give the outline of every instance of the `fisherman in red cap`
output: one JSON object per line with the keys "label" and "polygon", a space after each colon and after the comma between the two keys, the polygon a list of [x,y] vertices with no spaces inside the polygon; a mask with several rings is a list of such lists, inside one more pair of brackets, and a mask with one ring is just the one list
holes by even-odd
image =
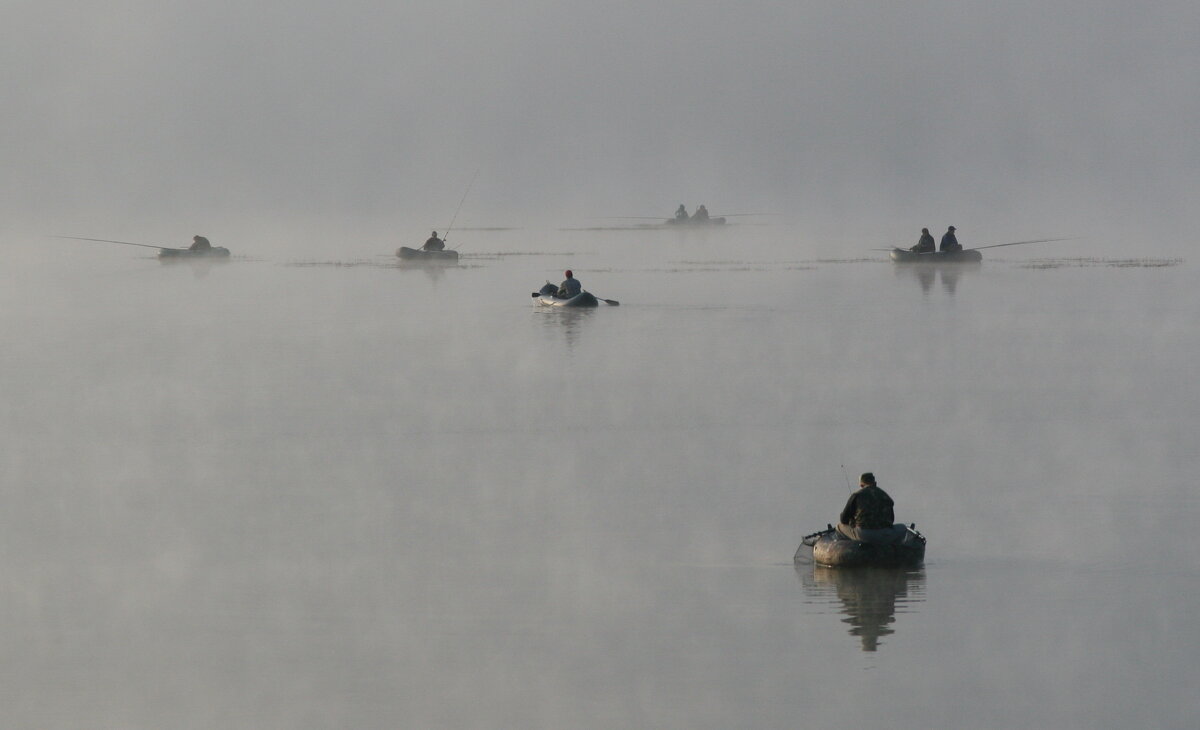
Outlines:
{"label": "fisherman in red cap", "polygon": [[582,287],[579,281],[573,277],[573,272],[567,269],[564,273],[566,278],[560,285],[557,294],[558,298],[568,298],[576,296],[582,291]]}

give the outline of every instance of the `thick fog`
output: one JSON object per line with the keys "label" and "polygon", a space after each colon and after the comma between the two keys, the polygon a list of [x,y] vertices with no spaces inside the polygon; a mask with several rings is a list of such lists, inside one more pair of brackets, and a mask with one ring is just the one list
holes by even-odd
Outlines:
{"label": "thick fog", "polygon": [[460,225],[570,225],[597,216],[667,215],[680,202],[722,213],[775,213],[831,245],[954,223],[993,242],[1049,235],[1081,235],[1124,242],[1131,233],[1164,244],[1189,230],[1200,155],[1191,121],[1200,115],[1195,89],[1200,75],[1200,7],[1186,1],[1134,5],[1125,2],[715,3],[269,2],[257,3],[9,3],[1,33],[4,152],[0,216],[8,230],[150,238],[206,232],[212,236],[317,237],[445,226],[475,169],[483,170]]}
{"label": "thick fog", "polygon": [[[45,728],[610,727],[1191,727],[1200,710],[1193,684],[1200,637],[1192,628],[1200,551],[1193,440],[1200,427],[1192,209],[1197,191],[1197,6],[1183,3],[615,3],[114,3],[8,2],[0,29],[3,150],[0,423],[0,625],[11,645],[0,660],[0,726]],[[870,470],[930,541],[923,566],[861,574],[792,561],[801,536],[836,520],[857,472]],[[878,250],[954,224],[964,246],[1056,237],[1073,240],[990,250],[974,265],[895,266]],[[605,305],[583,311],[539,306],[529,293],[570,268]],[[52,238],[76,236],[181,246],[198,233],[233,251],[228,259],[156,259],[152,249]],[[457,262],[417,266],[392,254],[452,222]],[[679,203],[739,217],[714,227],[660,226],[625,215],[667,218]]]}

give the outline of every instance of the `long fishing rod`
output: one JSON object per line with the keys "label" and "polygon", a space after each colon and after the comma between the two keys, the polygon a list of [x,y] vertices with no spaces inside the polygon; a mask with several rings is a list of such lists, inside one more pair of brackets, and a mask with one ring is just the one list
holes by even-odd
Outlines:
{"label": "long fishing rod", "polygon": [[69,236],[60,236],[56,235],[51,237],[66,239],[101,242],[109,242],[119,244],[153,248],[161,250],[171,250],[181,251],[189,249],[155,245],[105,239],[100,239]]}
{"label": "long fishing rod", "polygon": [[444,241],[448,240],[449,234],[453,226],[458,214],[481,169],[477,169],[472,178],[452,218],[450,225],[447,229],[445,234],[442,239]]}
{"label": "long fishing rod", "polygon": [[[978,250],[999,247],[1045,242],[1051,242],[1073,240],[1078,240],[1074,238],[1054,238],[1050,239],[1041,239],[988,245],[961,249],[965,251],[970,250]],[[924,252],[914,252],[920,255],[927,255],[941,253],[936,251],[928,251]],[[894,247],[890,249],[869,249],[873,251],[882,251],[889,252],[897,249],[899,247]],[[909,249],[899,249],[907,251]]]}
{"label": "long fishing rod", "polygon": [[853,493],[853,488],[852,488],[845,469],[844,464],[842,464],[841,468],[845,482],[849,492]]}
{"label": "long fishing rod", "polygon": [[1053,238],[1051,239],[1041,239],[998,244],[988,245],[969,248],[963,250],[978,250],[997,247],[1045,242],[1050,242],[1072,240],[1077,240],[1072,238]]}

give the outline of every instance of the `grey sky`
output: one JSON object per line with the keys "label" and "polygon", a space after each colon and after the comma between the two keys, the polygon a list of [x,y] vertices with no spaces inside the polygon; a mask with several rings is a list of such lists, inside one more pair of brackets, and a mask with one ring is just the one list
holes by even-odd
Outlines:
{"label": "grey sky", "polygon": [[407,216],[445,221],[477,167],[482,169],[465,219],[481,224],[570,223],[591,215],[668,215],[679,202],[723,212],[774,210],[804,225],[906,233],[921,225],[1032,234],[1074,234],[1091,225],[1186,231],[1200,157],[1194,126],[1200,107],[1200,7],[1191,2],[819,2],[411,2],[134,2],[97,4],[8,2],[0,32],[4,64],[3,215],[7,224],[37,228],[46,220],[91,225],[87,233],[242,224],[286,227],[304,219],[401,221]]}

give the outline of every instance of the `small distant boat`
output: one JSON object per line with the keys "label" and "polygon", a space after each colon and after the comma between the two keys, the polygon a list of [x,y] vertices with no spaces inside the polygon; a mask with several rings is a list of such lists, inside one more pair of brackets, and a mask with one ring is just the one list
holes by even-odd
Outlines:
{"label": "small distant boat", "polygon": [[927,539],[912,525],[895,524],[892,529],[895,534],[890,542],[863,542],[847,538],[830,525],[827,529],[804,537],[795,555],[795,562],[804,562],[811,552],[811,560],[820,565],[835,567],[894,567],[916,565],[923,561]]}
{"label": "small distant boat", "polygon": [[548,282],[534,296],[538,298],[540,303],[544,305],[562,307],[593,307],[598,306],[599,302],[595,296],[585,290],[572,297],[562,298],[557,296],[558,287]]}
{"label": "small distant boat", "polygon": [[416,249],[401,246],[396,253],[399,258],[410,261],[451,262],[457,262],[460,257],[457,251],[448,249],[437,251],[433,251],[421,249]]}
{"label": "small distant boat", "polygon": [[974,263],[982,261],[982,255],[977,249],[964,249],[959,251],[943,252],[917,253],[907,249],[893,248],[890,254],[892,262],[901,263]]}
{"label": "small distant boat", "polygon": [[230,256],[230,252],[227,248],[221,247],[212,247],[204,249],[186,249],[164,248],[160,249],[158,256],[159,259],[168,259],[172,260],[187,259],[222,258],[226,258]]}
{"label": "small distant boat", "polygon": [[722,225],[726,224],[726,217],[715,217],[706,219],[686,218],[677,218],[667,219],[664,224],[668,225],[695,226],[699,227],[709,225]]}

